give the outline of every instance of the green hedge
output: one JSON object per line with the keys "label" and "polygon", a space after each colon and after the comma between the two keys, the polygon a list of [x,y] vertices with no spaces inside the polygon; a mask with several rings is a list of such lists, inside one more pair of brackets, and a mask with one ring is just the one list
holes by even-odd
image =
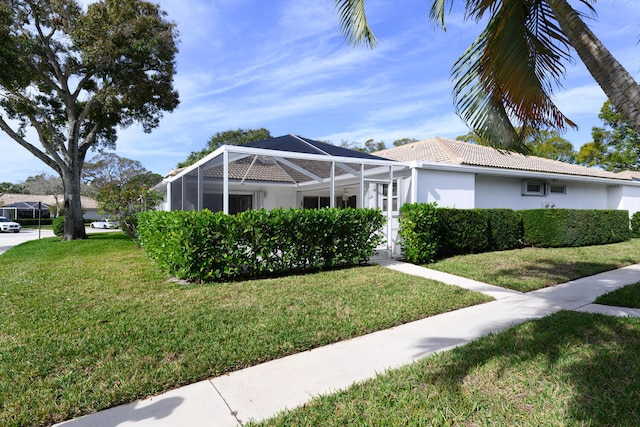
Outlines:
{"label": "green hedge", "polygon": [[437,209],[436,213],[438,220],[437,226],[439,238],[439,244],[437,254],[437,258],[443,258],[463,254],[484,252],[489,250],[489,237],[488,216],[485,210],[469,209],[457,209],[444,208]]}
{"label": "green hedge", "polygon": [[640,237],[640,211],[636,211],[632,216],[630,222],[631,236],[634,237]]}
{"label": "green hedge", "polygon": [[163,270],[179,278],[202,282],[228,280],[242,276],[263,277],[295,271],[305,271],[360,264],[368,261],[383,238],[379,231],[384,224],[384,217],[379,210],[363,209],[332,209],[310,210],[276,209],[270,210],[251,210],[233,216],[208,211],[170,212],[148,211],[138,215],[138,235],[141,246],[149,257],[157,262]]}
{"label": "green hedge", "polygon": [[523,233],[524,243],[527,245],[543,247],[574,247],[621,242],[629,239],[630,235],[628,210],[586,210],[564,209],[535,209],[522,211],[524,228]]}
{"label": "green hedge", "polygon": [[23,226],[38,226],[38,224],[43,225],[52,225],[54,218],[41,218],[40,221],[36,218],[35,219],[29,218],[24,218],[22,219],[18,219],[14,221],[19,223]]}
{"label": "green hedge", "polygon": [[[409,262],[424,263],[451,256],[490,251],[513,249],[524,245],[543,247],[560,247],[583,246],[612,243],[628,240],[630,236],[628,211],[615,210],[540,209],[517,211],[506,209],[462,209],[438,208],[433,204],[406,204],[401,208],[400,229],[399,233],[404,256]],[[631,222],[631,229],[640,231],[640,215],[634,215]]]}
{"label": "green hedge", "polygon": [[400,210],[401,215],[399,234],[401,238],[404,257],[411,262],[420,263],[432,262],[437,259],[456,255],[517,248],[522,246],[522,232],[521,217],[516,211],[508,209],[463,209],[437,208],[435,203],[404,204]]}
{"label": "green hedge", "polygon": [[52,222],[54,235],[59,236],[63,236],[64,232],[64,216],[61,216],[54,218]]}
{"label": "green hedge", "polygon": [[488,216],[488,221],[489,247],[493,250],[507,250],[522,247],[523,239],[523,222],[521,214],[517,211],[510,209],[484,209]]}

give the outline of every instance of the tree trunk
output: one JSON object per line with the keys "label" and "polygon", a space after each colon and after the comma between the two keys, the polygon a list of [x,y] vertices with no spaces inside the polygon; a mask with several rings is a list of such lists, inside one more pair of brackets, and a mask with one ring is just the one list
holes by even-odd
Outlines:
{"label": "tree trunk", "polygon": [[64,213],[65,217],[64,224],[64,232],[62,240],[66,241],[70,240],[83,239],[87,238],[86,232],[83,220],[80,192],[80,169],[74,161],[71,168],[64,168],[62,175],[64,186]]}
{"label": "tree trunk", "polygon": [[637,83],[624,67],[615,58],[585,24],[577,13],[566,0],[547,0],[563,32],[591,74],[615,107],[636,131],[640,132],[640,88]]}

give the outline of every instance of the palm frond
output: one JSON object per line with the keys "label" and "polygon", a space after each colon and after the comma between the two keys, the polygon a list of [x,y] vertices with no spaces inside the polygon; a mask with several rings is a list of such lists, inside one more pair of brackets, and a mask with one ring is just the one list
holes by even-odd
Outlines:
{"label": "palm frond", "polygon": [[467,5],[467,16],[480,19],[484,13],[490,13],[490,20],[486,28],[454,65],[452,72],[454,83],[454,96],[459,115],[476,132],[494,143],[497,147],[522,150],[523,146],[522,135],[515,131],[514,124],[524,130],[528,128],[552,128],[560,130],[576,126],[557,107],[551,98],[554,89],[559,86],[565,70],[563,61],[570,60],[568,41],[558,26],[545,0],[524,0],[499,2],[495,0],[468,0]]}
{"label": "palm frond", "polygon": [[368,24],[365,9],[364,0],[334,0],[334,7],[338,14],[342,34],[348,44],[355,46],[362,44],[369,48],[373,48],[377,44],[377,40]]}

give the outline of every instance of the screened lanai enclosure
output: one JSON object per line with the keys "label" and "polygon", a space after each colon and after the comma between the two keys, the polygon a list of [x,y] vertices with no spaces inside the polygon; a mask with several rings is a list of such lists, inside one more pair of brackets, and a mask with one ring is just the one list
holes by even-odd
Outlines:
{"label": "screened lanai enclosure", "polygon": [[399,251],[396,247],[399,208],[404,201],[403,194],[407,194],[407,190],[402,188],[409,173],[407,166],[401,163],[360,152],[293,135],[287,135],[237,146],[223,146],[191,166],[171,173],[155,188],[165,194],[162,210],[200,210],[205,209],[233,214],[250,209],[299,208],[307,209],[332,208],[380,208],[388,219],[383,233],[386,239],[385,250],[390,255]]}

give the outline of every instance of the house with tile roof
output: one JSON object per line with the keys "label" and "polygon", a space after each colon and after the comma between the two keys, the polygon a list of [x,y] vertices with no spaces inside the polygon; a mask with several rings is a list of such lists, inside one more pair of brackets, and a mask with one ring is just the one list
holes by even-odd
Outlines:
{"label": "house with tile roof", "polygon": [[516,153],[501,151],[488,147],[436,137],[423,140],[369,154],[331,145],[295,135],[286,135],[239,146],[223,146],[191,166],[171,172],[155,188],[165,194],[161,210],[195,210],[208,209],[232,214],[249,209],[346,207],[365,207],[382,209],[387,218],[385,233],[388,253],[400,253],[396,242],[399,223],[399,209],[404,203],[421,202],[436,202],[440,207],[532,209],[536,208],[625,209],[632,214],[640,209],[640,174],[631,172],[614,173]]}
{"label": "house with tile roof", "polygon": [[[56,197],[52,195],[17,194],[11,193],[0,193],[0,216],[4,216],[13,219],[38,218],[38,205],[40,202],[41,213],[42,217],[49,217],[49,206],[55,206],[61,204],[64,199],[63,194]],[[85,219],[98,219],[99,217],[96,200],[85,196],[81,196],[81,202]]]}
{"label": "house with tile roof", "polygon": [[626,209],[632,214],[640,209],[640,174],[636,172],[615,173],[517,153],[500,151],[490,147],[435,137],[380,151],[374,154],[381,157],[398,161],[408,165],[411,172],[395,177],[401,182],[402,200],[414,202],[437,202],[439,206],[462,208],[500,208],[523,209],[548,208],[597,209]]}

